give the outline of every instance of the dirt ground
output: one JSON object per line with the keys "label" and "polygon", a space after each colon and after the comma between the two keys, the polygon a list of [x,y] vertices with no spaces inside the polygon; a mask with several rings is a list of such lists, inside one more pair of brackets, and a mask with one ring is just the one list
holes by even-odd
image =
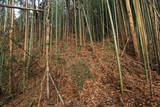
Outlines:
{"label": "dirt ground", "polygon": [[[85,46],[76,48],[75,43],[70,41],[75,41],[71,39],[67,44],[61,41],[58,46],[59,48],[57,55],[55,53],[55,47],[52,51],[50,59],[50,73],[54,81],[65,104],[65,107],[160,107],[160,76],[156,72],[152,71],[152,86],[149,81],[147,84],[144,67],[142,63],[136,61],[131,57],[125,54],[121,58],[121,64],[123,75],[124,92],[122,96],[119,85],[120,83],[119,74],[114,49],[114,45],[108,42],[107,41],[104,48],[101,43],[94,43],[94,49],[92,49],[90,45],[86,42]],[[47,81],[46,79],[42,82],[45,72],[45,60],[46,59],[42,58],[32,67],[33,71],[32,76],[29,80],[25,91],[18,94],[12,99],[10,101],[6,101],[4,107],[36,107],[39,102],[40,95],[42,95],[40,102],[40,107],[63,107],[58,95],[53,85],[51,80],[49,81],[50,85],[50,97],[51,98],[47,99],[47,92],[46,87]],[[43,89],[41,91],[41,83],[43,83],[42,86]]]}

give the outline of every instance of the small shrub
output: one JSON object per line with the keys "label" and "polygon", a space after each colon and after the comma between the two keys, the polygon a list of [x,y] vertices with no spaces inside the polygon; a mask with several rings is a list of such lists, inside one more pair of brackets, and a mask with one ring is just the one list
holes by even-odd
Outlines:
{"label": "small shrub", "polygon": [[82,89],[84,84],[85,80],[89,79],[93,77],[92,73],[90,72],[88,66],[82,63],[78,63],[74,65],[73,64],[72,69],[73,71],[69,73],[73,76],[73,80],[77,86],[81,89]]}

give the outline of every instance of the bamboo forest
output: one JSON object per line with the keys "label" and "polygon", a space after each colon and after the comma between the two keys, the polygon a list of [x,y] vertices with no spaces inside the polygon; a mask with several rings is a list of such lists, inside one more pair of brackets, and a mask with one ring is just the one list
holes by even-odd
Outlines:
{"label": "bamboo forest", "polygon": [[160,0],[0,0],[0,107],[160,107]]}

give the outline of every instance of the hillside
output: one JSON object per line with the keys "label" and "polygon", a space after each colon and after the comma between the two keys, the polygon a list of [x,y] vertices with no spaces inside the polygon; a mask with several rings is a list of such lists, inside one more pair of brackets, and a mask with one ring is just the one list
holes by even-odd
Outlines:
{"label": "hillside", "polygon": [[[145,71],[142,64],[136,61],[131,57],[125,54],[121,58],[121,63],[123,75],[124,85],[124,93],[122,96],[120,92],[119,81],[119,76],[115,54],[114,49],[114,45],[110,42],[106,40],[104,48],[101,43],[94,43],[94,51],[87,42],[84,47],[78,47],[76,53],[76,48],[74,44],[74,39],[70,39],[68,44],[63,44],[66,42],[59,42],[59,54],[56,55],[54,49],[51,56],[50,73],[56,84],[62,97],[66,107],[122,107],[156,107],[160,106],[160,76],[156,72],[152,72],[152,96],[151,94],[150,87],[149,83],[146,83],[145,75]],[[47,95],[46,86],[46,79],[43,83],[43,91],[40,85],[44,76],[45,68],[44,60],[42,57],[32,68],[32,75],[27,84],[28,88],[23,94],[22,92],[14,96],[14,98],[7,102],[2,106],[7,107],[35,107],[38,105],[38,101],[41,93],[42,97],[40,103],[40,107],[63,107],[61,106],[52,106],[55,105],[62,105],[59,99],[57,92],[56,92],[51,80],[50,81],[50,99],[48,100],[46,96]]]}

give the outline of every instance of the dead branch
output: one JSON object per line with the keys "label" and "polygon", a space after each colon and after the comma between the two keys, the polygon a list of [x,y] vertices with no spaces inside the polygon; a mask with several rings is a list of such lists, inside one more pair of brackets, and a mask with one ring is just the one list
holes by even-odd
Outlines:
{"label": "dead branch", "polygon": [[0,4],[0,8],[1,7],[14,8],[24,10],[28,10],[35,11],[44,12],[46,10],[40,9],[36,9],[23,7],[13,6],[12,5]]}

